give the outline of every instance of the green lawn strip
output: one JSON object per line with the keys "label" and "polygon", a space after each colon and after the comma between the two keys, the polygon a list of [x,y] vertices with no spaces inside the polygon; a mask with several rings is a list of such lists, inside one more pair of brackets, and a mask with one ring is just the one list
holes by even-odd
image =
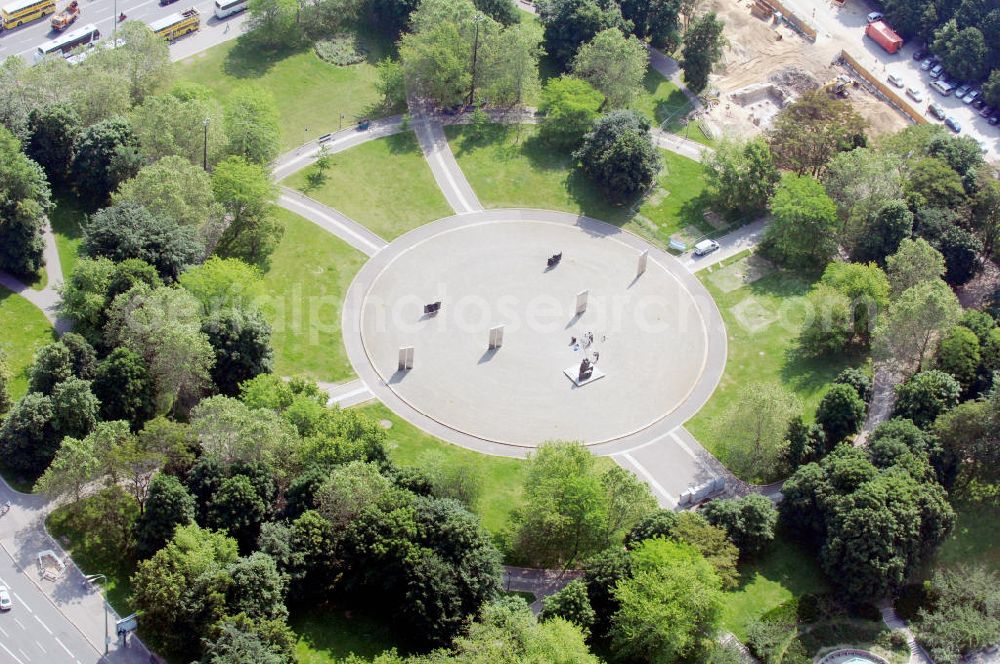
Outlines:
{"label": "green lawn strip", "polygon": [[740,568],[741,582],[738,588],[725,594],[722,625],[724,629],[733,633],[745,642],[747,624],[790,600],[811,593],[823,593],[827,588],[813,555],[780,532],[778,537],[767,551],[756,560],[742,564]]}
{"label": "green lawn strip", "polygon": [[83,574],[103,574],[108,578],[106,583],[97,582],[105,591],[109,604],[123,617],[133,612],[128,600],[132,592],[131,576],[135,570],[134,564],[121,554],[118,543],[105,541],[105,527],[93,527],[107,517],[98,511],[94,498],[85,498],[78,503],[57,508],[46,518],[46,526],[50,534],[64,547]]}
{"label": "green lawn strip", "polygon": [[361,611],[351,611],[331,608],[309,609],[307,615],[292,614],[290,625],[299,638],[295,648],[297,663],[302,664],[335,664],[342,661],[351,653],[366,658],[372,658],[394,647],[399,647],[390,622],[384,617],[373,616]]}
{"label": "green lawn strip", "polygon": [[672,234],[690,225],[702,232],[709,230],[702,214],[706,204],[701,194],[704,188],[703,168],[698,162],[663,150],[664,169],[658,181],[659,186],[637,211],[627,206],[610,205],[598,189],[576,168],[571,156],[552,150],[537,139],[537,127],[493,125],[482,137],[474,137],[469,126],[447,126],[445,130],[457,160],[481,202],[488,208],[523,207],[548,209],[586,215],[620,226],[644,236],[661,246],[666,246]]}
{"label": "green lawn strip", "polygon": [[85,213],[73,200],[67,197],[56,198],[56,204],[49,216],[50,221],[55,238],[64,279],[68,279],[74,268],[78,257],[79,246],[82,241],[82,225],[85,220]]}
{"label": "green lawn strip", "polygon": [[958,517],[953,532],[938,550],[934,562],[935,567],[954,567],[960,565],[982,564],[1000,574],[1000,542],[996,530],[1000,520],[1000,504],[960,499],[952,502]]}
{"label": "green lawn strip", "polygon": [[22,297],[0,286],[0,349],[3,353],[12,376],[10,388],[11,398],[16,399],[26,394],[28,381],[27,370],[33,359],[35,351],[40,347],[55,340],[55,335],[51,325],[39,309]]}
{"label": "green lawn strip", "polygon": [[705,135],[697,122],[688,122],[684,119],[692,110],[693,106],[682,90],[674,83],[664,77],[654,69],[649,68],[645,77],[641,94],[632,102],[632,108],[646,116],[654,125],[667,132],[676,134],[713,148],[718,143]]}
{"label": "green lawn strip", "polygon": [[317,183],[315,166],[302,170],[288,177],[284,183],[333,208],[364,225],[383,238],[390,240],[425,223],[454,214],[436,183],[432,173],[421,152],[415,134],[408,132],[374,140],[331,156],[331,166],[322,181]]}
{"label": "green lawn strip", "polygon": [[812,277],[789,271],[776,271],[759,280],[728,293],[723,292],[708,278],[714,270],[708,269],[699,273],[700,278],[716,301],[726,325],[728,338],[728,354],[725,372],[715,393],[702,409],[684,426],[709,450],[726,463],[721,432],[717,424],[737,399],[742,386],[752,382],[778,382],[802,401],[804,418],[811,420],[818,404],[831,381],[845,368],[862,364],[864,358],[848,354],[811,358],[797,353],[797,338],[806,315],[805,296],[814,281]]}
{"label": "green lawn strip", "polygon": [[207,86],[222,103],[234,88],[245,83],[253,83],[271,92],[276,100],[280,115],[282,149],[288,150],[340,127],[342,115],[344,125],[348,126],[361,118],[385,112],[376,110],[380,99],[375,87],[376,75],[374,64],[386,54],[392,46],[382,37],[364,36],[363,41],[370,51],[367,61],[346,67],[333,66],[319,59],[311,49],[274,54],[258,48],[244,38],[226,42],[177,63],[177,78]]}
{"label": "green lawn strip", "polygon": [[522,460],[513,458],[492,456],[471,451],[446,442],[429,435],[398,416],[380,402],[360,407],[361,411],[373,418],[393,422],[389,430],[390,454],[394,461],[404,466],[420,466],[432,456],[436,456],[445,464],[458,466],[480,477],[480,495],[476,509],[485,527],[492,533],[499,533],[507,526],[511,511],[522,503],[522,490],[527,468]]}
{"label": "green lawn strip", "polygon": [[341,315],[344,294],[355,275],[366,260],[365,256],[318,226],[295,214],[276,207],[276,216],[285,225],[285,234],[271,258],[263,280],[264,297],[261,308],[272,327],[272,343],[275,353],[275,372],[281,375],[305,375],[317,380],[336,382],[354,377],[342,340]]}

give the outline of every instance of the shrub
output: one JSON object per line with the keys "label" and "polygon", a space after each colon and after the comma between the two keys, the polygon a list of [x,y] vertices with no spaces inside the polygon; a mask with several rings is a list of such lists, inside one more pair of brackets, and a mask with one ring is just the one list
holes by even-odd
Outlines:
{"label": "shrub", "polygon": [[368,50],[354,34],[348,33],[339,33],[328,39],[317,41],[314,45],[314,51],[321,60],[336,66],[348,66],[362,62],[367,58]]}

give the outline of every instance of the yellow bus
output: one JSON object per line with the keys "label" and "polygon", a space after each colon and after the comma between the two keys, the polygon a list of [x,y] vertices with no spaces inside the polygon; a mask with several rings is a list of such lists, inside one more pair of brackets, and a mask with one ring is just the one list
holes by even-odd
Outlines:
{"label": "yellow bus", "polygon": [[196,31],[200,28],[200,17],[198,11],[192,7],[150,23],[151,30],[156,34],[170,41],[172,41],[186,34]]}
{"label": "yellow bus", "polygon": [[12,29],[20,25],[39,19],[56,11],[55,0],[16,0],[0,7],[0,23],[3,29]]}

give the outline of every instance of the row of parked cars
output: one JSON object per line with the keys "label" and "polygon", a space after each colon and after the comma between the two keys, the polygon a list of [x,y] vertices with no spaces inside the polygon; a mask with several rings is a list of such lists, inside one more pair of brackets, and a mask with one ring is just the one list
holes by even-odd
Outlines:
{"label": "row of parked cars", "polygon": [[[919,50],[914,53],[913,58],[921,61],[920,69],[927,73],[931,80],[931,87],[944,97],[953,95],[965,104],[970,105],[974,111],[987,120],[990,125],[995,126],[1000,124],[1000,110],[992,107],[987,104],[981,88],[973,84],[961,82],[950,78],[945,72],[939,58],[926,51]],[[928,108],[931,115],[942,121],[951,129],[957,133],[961,131],[961,126],[952,116],[948,116],[942,107],[937,104],[931,103]],[[911,92],[912,88],[907,90],[907,94],[919,102],[923,100],[919,92],[915,97]]]}

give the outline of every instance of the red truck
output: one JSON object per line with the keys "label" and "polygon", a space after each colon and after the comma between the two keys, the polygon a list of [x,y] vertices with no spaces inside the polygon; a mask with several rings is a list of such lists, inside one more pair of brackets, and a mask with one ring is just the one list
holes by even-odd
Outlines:
{"label": "red truck", "polygon": [[64,30],[77,20],[80,14],[80,9],[77,0],[73,0],[66,8],[51,18],[50,23],[52,30],[56,31],[60,31]]}
{"label": "red truck", "polygon": [[894,54],[900,50],[903,45],[903,40],[884,20],[878,20],[867,24],[866,35],[880,45],[890,54]]}

